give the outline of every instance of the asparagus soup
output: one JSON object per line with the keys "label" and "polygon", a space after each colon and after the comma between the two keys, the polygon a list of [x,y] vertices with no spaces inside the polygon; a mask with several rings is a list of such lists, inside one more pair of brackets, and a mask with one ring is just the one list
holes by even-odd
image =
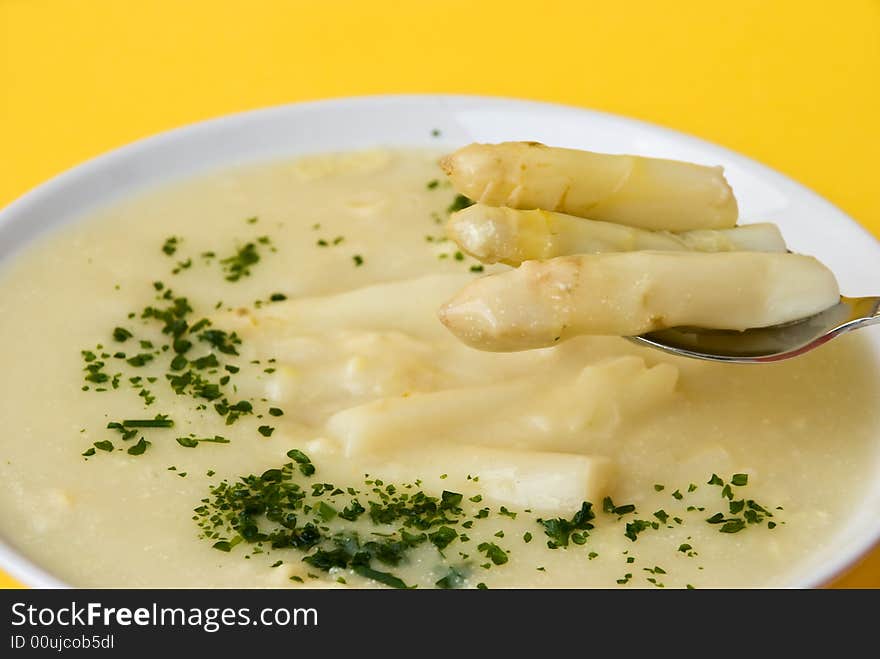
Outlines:
{"label": "asparagus soup", "polygon": [[229,170],[166,187],[116,205],[35,245],[5,268],[0,279],[0,338],[6,371],[0,387],[0,415],[4,419],[0,531],[15,547],[67,582],[77,586],[506,587],[692,587],[782,585],[823,559],[823,548],[869,485],[877,459],[877,368],[860,336],[848,336],[796,360],[757,367],[691,362],[641,348],[619,337],[581,335],[537,350],[486,353],[463,344],[440,323],[437,310],[473,281],[510,268],[476,261],[445,236],[448,214],[470,204],[445,181],[435,151],[386,150],[311,157]]}

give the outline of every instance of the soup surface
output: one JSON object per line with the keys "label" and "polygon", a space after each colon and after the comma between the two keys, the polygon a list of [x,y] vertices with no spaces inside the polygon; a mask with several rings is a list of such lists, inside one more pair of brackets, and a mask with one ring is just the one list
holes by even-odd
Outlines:
{"label": "soup surface", "polygon": [[444,238],[443,222],[459,200],[442,177],[435,152],[410,150],[329,155],[225,171],[142,195],[50,236],[5,267],[0,280],[1,436],[0,532],[14,547],[76,586],[144,586],[693,587],[779,585],[817,559],[866,488],[877,464],[877,366],[860,336],[849,336],[791,362],[758,366],[724,365],[677,359],[615,338],[579,337],[545,349],[508,354],[478,352],[459,343],[437,320],[436,310],[469,280],[507,266],[482,267]]}

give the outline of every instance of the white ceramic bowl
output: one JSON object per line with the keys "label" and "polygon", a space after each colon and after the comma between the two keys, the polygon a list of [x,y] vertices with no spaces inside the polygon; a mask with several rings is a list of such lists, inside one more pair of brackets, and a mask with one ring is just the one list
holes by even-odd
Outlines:
{"label": "white ceramic bowl", "polygon": [[[740,214],[744,221],[771,220],[779,224],[792,250],[816,255],[835,272],[846,295],[864,295],[880,293],[880,244],[853,220],[813,192],[774,171],[736,153],[683,134],[630,119],[570,107],[496,98],[445,96],[382,96],[304,103],[239,114],[189,126],[134,143],[90,161],[47,182],[0,212],[0,264],[43,234],[132,193],[195,174],[245,163],[311,153],[381,146],[455,146],[474,141],[535,140],[550,144],[610,152],[623,152],[723,165],[740,203]],[[839,533],[791,579],[793,588],[824,584],[880,540],[880,477]],[[63,583],[0,541],[0,567],[27,584],[36,587],[59,587]],[[880,362],[880,330],[867,330],[876,359]]]}

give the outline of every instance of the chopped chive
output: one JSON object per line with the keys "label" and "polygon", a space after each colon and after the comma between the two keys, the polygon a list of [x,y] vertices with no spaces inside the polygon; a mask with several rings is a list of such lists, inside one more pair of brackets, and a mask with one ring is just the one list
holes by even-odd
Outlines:
{"label": "chopped chive", "polygon": [[158,417],[153,419],[129,419],[122,422],[123,427],[128,428],[170,428],[174,426],[174,423],[172,419]]}

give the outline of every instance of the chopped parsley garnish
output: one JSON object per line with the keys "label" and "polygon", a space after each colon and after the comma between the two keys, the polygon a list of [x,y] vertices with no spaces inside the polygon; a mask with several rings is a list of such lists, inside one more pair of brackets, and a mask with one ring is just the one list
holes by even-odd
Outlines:
{"label": "chopped parsley garnish", "polygon": [[352,259],[354,263],[355,267],[359,267],[363,265],[364,261],[364,259],[361,255],[357,254],[352,256]]}
{"label": "chopped parsley garnish", "polygon": [[152,443],[148,441],[142,436],[137,443],[129,448],[128,447],[127,453],[131,455],[140,455],[144,453],[151,444]]}
{"label": "chopped parsley garnish", "polygon": [[603,499],[603,512],[620,516],[636,512],[636,508],[634,504],[628,504],[620,506],[616,506],[610,496]]}
{"label": "chopped parsley garnish", "polygon": [[576,531],[582,531],[585,538],[586,532],[593,529],[594,525],[590,523],[595,517],[592,508],[592,502],[583,502],[580,510],[575,513],[570,520],[558,518],[548,520],[538,519],[538,523],[544,527],[545,534],[551,539],[547,541],[548,548],[555,549],[568,546],[572,533]]}
{"label": "chopped parsley garnish", "polygon": [[352,570],[357,574],[363,577],[368,578],[393,588],[400,589],[405,589],[409,587],[399,578],[390,573],[375,570],[365,565],[355,565]]}
{"label": "chopped parsley garnish", "polygon": [[465,576],[461,570],[454,567],[452,567],[447,574],[435,583],[436,587],[443,589],[454,589],[461,588],[465,581]]}
{"label": "chopped parsley garnish", "polygon": [[486,555],[487,558],[491,560],[494,565],[502,565],[508,562],[509,558],[506,551],[494,543],[485,542],[478,545],[477,550]]}
{"label": "chopped parsley garnish", "polygon": [[[738,487],[745,487],[748,483],[748,474],[737,473],[732,476],[729,484],[725,484],[723,480],[714,473],[710,479],[709,484],[722,486],[721,495],[722,499],[726,499],[729,513],[732,517],[728,517],[722,512],[715,513],[705,520],[709,524],[716,525],[720,524],[719,532],[730,534],[742,531],[749,525],[759,525],[768,518],[774,516],[767,509],[751,499],[734,500],[731,485]],[[768,520],[767,525],[768,529],[773,529],[778,525],[774,522]]]}
{"label": "chopped parsley garnish", "polygon": [[659,528],[659,523],[643,520],[636,519],[626,524],[624,536],[634,542],[636,541],[639,534],[648,529],[655,529]]}
{"label": "chopped parsley garnish", "polygon": [[134,367],[141,367],[145,365],[154,359],[153,355],[149,353],[142,353],[127,359],[126,362],[130,365]]}
{"label": "chopped parsley garnish", "polygon": [[173,256],[177,250],[177,248],[182,239],[177,237],[172,236],[166,239],[162,247],[162,251],[168,256]]}
{"label": "chopped parsley garnish", "polygon": [[251,267],[260,261],[260,256],[255,242],[248,242],[243,246],[238,248],[235,254],[220,260],[220,264],[223,269],[226,280],[232,282],[239,281],[242,277],[251,275]]}
{"label": "chopped parsley garnish", "polygon": [[440,550],[444,549],[452,542],[458,538],[458,533],[453,529],[447,526],[441,526],[438,530],[428,535],[429,540]]}
{"label": "chopped parsley garnish", "polygon": [[447,213],[450,214],[472,206],[476,202],[461,194],[457,194],[447,209]]}

